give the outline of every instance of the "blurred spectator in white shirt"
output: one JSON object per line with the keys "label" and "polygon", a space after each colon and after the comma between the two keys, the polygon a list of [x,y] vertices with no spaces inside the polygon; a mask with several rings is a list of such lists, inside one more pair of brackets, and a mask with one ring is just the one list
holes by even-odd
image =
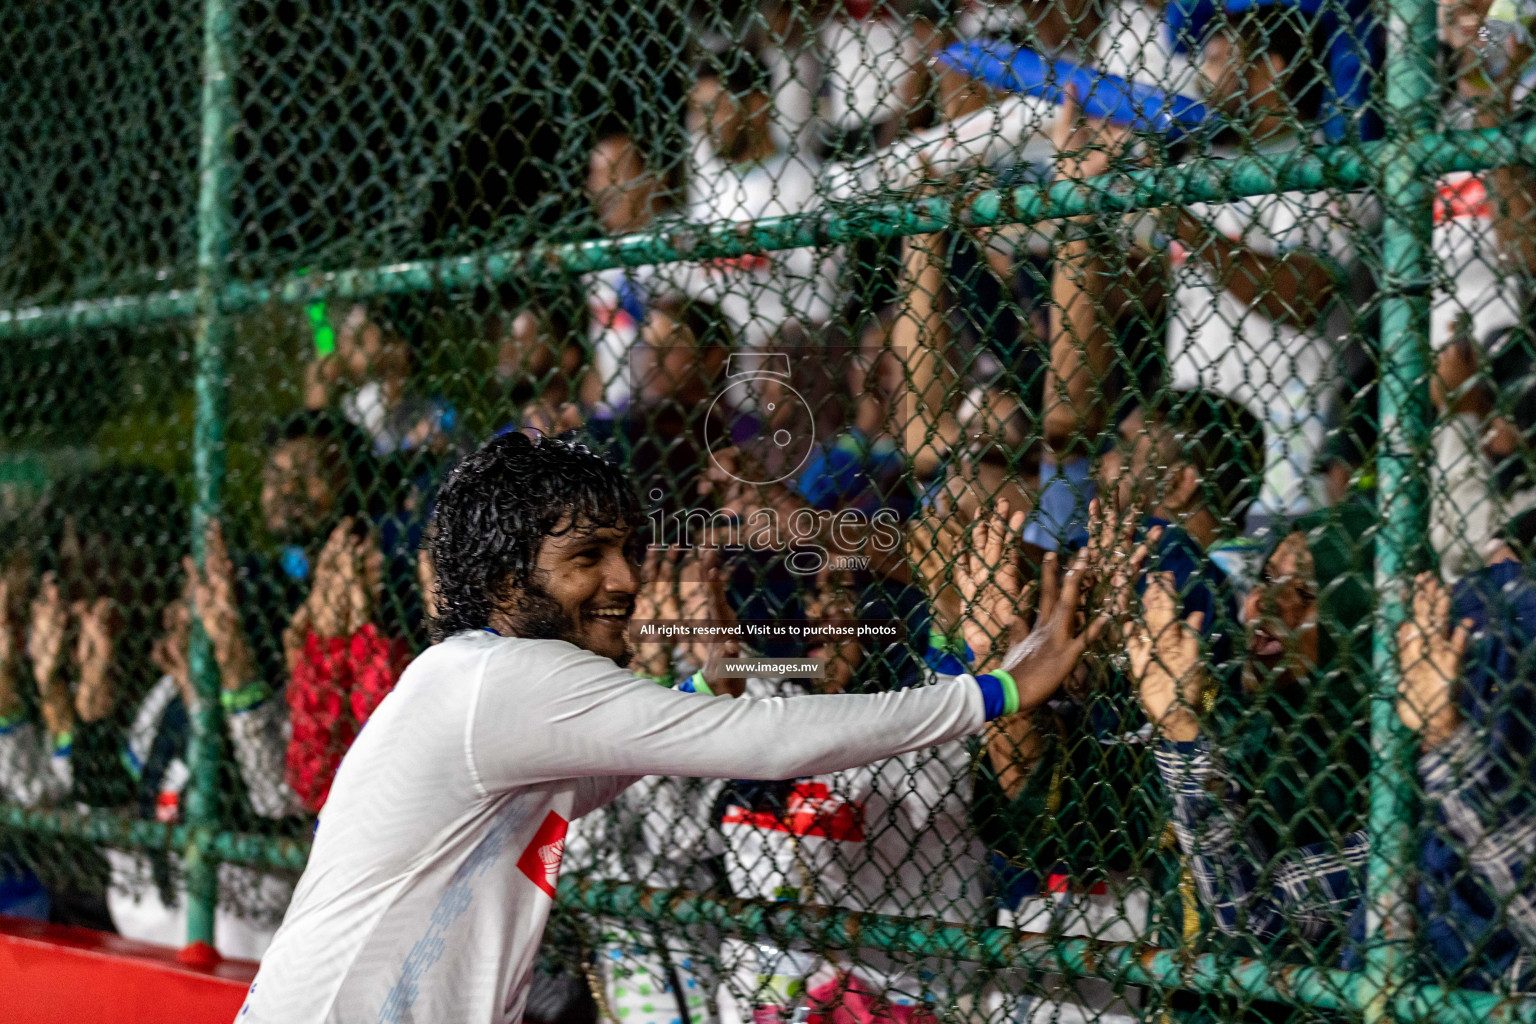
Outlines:
{"label": "blurred spectator in white shirt", "polygon": [[[756,53],[744,48],[703,60],[690,100],[690,124],[708,139],[714,159],[698,171],[692,189],[688,221],[704,225],[749,221],[814,211],[821,203],[815,171],[805,155],[785,152],[776,141],[771,129],[773,104],[768,73]],[[834,250],[806,247],[707,260],[692,266],[687,282],[679,282],[688,294],[717,303],[733,324],[742,345],[759,347],[790,321],[819,324],[831,315],[838,281]]]}

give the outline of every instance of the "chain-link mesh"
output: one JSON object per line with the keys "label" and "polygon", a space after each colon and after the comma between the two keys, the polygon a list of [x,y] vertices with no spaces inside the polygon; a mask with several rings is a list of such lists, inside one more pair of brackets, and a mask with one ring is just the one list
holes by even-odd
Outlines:
{"label": "chain-link mesh", "polygon": [[[813,659],[785,674],[748,674],[746,698],[904,689],[967,673],[1003,673],[1012,697],[983,734],[850,770],[785,780],[648,777],[571,827],[526,1021],[661,1024],[1238,1020],[1536,1018],[1532,987],[1536,696],[1527,663],[1536,633],[1536,354],[1525,315],[1536,247],[1530,155],[1531,12],[1523,2],[1321,0],[746,3],[329,3],[207,0],[203,4],[26,4],[0,17],[12,71],[0,86],[0,366],[0,910],[257,959],[283,917],[341,757],[427,639],[435,592],[427,543],[437,491],[457,461],[493,435],[573,433],[633,473],[648,541],[694,557],[724,530],[723,593],[752,657]],[[709,645],[636,635],[637,666],[669,683],[707,666]],[[657,621],[719,618],[687,572],[644,587]],[[1079,632],[1083,655],[1049,662]]]}

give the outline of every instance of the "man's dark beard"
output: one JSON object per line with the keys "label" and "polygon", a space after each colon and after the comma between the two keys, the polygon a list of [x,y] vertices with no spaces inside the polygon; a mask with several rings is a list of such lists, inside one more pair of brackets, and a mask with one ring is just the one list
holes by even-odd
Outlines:
{"label": "man's dark beard", "polygon": [[[511,635],[519,638],[562,640],[580,648],[586,649],[573,621],[556,599],[548,593],[536,577],[530,577],[524,587],[517,592],[516,604],[509,612]],[[628,666],[633,653],[628,644],[622,656],[613,660],[621,667]]]}

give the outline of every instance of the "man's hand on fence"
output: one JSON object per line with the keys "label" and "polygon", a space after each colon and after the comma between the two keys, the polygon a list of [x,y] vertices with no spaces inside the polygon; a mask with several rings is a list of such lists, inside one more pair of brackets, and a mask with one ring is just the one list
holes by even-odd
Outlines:
{"label": "man's hand on fence", "polygon": [[190,556],[182,562],[190,583],[194,610],[206,633],[221,673],[222,687],[235,690],[251,682],[254,670],[245,636],[240,623],[234,588],[234,566],[227,550],[220,522],[214,521],[206,528],[204,549],[204,568],[200,571]]}
{"label": "man's hand on fence", "polygon": [[1462,722],[1454,700],[1455,684],[1470,635],[1471,622],[1458,623],[1453,632],[1449,630],[1451,595],[1436,573],[1425,572],[1416,577],[1411,596],[1411,616],[1398,627],[1400,677],[1397,713],[1404,726],[1417,734],[1423,747],[1430,750],[1448,738]]}
{"label": "man's hand on fence", "polygon": [[1172,572],[1151,573],[1143,600],[1143,616],[1139,631],[1133,629],[1125,642],[1130,657],[1132,678],[1137,681],[1143,708],[1149,720],[1167,739],[1183,742],[1194,740],[1199,735],[1199,723],[1196,715],[1208,678],[1200,659],[1200,631],[1204,618],[1204,612],[1192,612],[1184,621],[1177,618],[1178,601]]}
{"label": "man's hand on fence", "polygon": [[1053,695],[1076,666],[1087,646],[1096,641],[1108,624],[1109,617],[1103,614],[1089,618],[1082,630],[1077,629],[1081,612],[1082,587],[1091,575],[1087,551],[1081,551],[1058,583],[1056,575],[1057,559],[1055,553],[1047,553],[1042,565],[1039,608],[1034,628],[1021,640],[999,658],[995,651],[990,663],[977,663],[976,674],[983,674],[995,667],[1011,673],[1017,687],[1020,713],[1037,708]]}
{"label": "man's hand on fence", "polygon": [[79,672],[79,679],[75,697],[76,714],[82,722],[93,722],[105,718],[111,711],[114,700],[112,673],[119,619],[114,601],[107,597],[99,597],[94,601],[77,600],[71,608],[79,626],[74,655]]}

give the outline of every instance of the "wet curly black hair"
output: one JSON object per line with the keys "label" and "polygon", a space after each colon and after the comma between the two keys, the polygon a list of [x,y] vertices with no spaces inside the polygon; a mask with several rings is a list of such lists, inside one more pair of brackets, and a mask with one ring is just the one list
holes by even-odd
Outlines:
{"label": "wet curly black hair", "polygon": [[434,643],[463,631],[487,627],[492,613],[508,592],[528,586],[544,538],[568,532],[578,521],[584,530],[624,526],[633,527],[631,555],[638,563],[644,543],[642,535],[643,510],[629,474],[569,437],[530,437],[514,431],[488,441],[456,467],[439,492],[430,533],[430,548],[436,575],[436,615],[429,627]]}

